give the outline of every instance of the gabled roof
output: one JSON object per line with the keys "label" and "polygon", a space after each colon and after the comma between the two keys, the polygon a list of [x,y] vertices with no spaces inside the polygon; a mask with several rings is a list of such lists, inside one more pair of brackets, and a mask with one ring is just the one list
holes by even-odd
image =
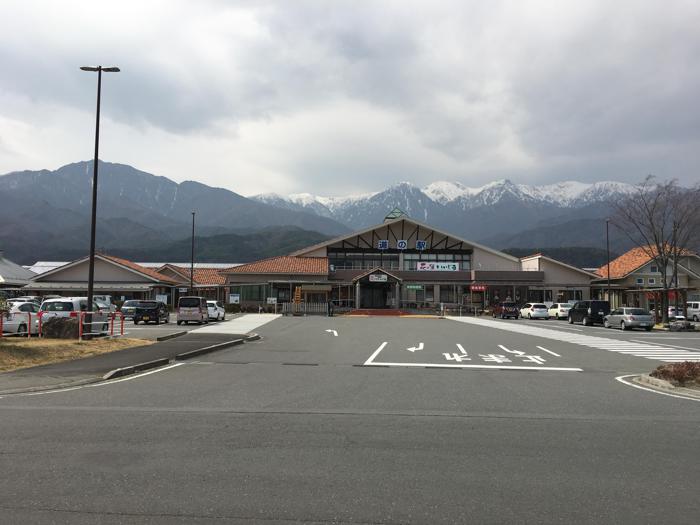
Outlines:
{"label": "gabled roof", "polygon": [[356,236],[361,235],[399,222],[404,221],[428,230],[431,230],[440,235],[454,238],[471,246],[509,260],[513,262],[520,262],[520,259],[505,253],[465,239],[453,234],[438,229],[409,217],[404,216],[391,220],[387,220],[383,223],[374,225],[370,227],[347,234],[342,235],[306,248],[293,252],[290,256],[299,256],[331,245]]}
{"label": "gabled roof", "polygon": [[326,257],[309,257],[287,256],[281,256],[261,260],[234,267],[224,271],[221,273],[228,274],[297,274],[322,275],[328,275],[329,271],[328,260]]}
{"label": "gabled roof", "polygon": [[353,278],[352,281],[355,282],[371,274],[378,273],[383,273],[396,280],[400,282],[402,281],[402,279],[388,271],[380,267],[375,267]]}
{"label": "gabled roof", "polygon": [[[619,279],[627,276],[655,259],[649,254],[657,254],[656,247],[646,246],[644,247],[636,247],[623,254],[610,262],[610,279]],[[607,263],[596,270],[599,277],[607,279]],[[683,250],[682,255],[687,256],[696,255],[688,250]]]}
{"label": "gabled roof", "polygon": [[212,268],[207,269],[205,268],[201,268],[199,269],[195,268],[193,277],[195,284],[206,285],[221,285],[225,284],[226,280],[225,275],[222,275],[221,270]]}
{"label": "gabled roof", "polygon": [[[146,268],[125,259],[100,253],[96,253],[95,258],[111,264],[114,264],[127,270],[138,274],[153,282],[171,284],[177,284],[174,280],[153,270]],[[74,267],[89,261],[89,256],[86,256],[41,274],[35,277],[33,281],[41,281],[48,277],[68,268]]]}
{"label": "gabled roof", "polygon": [[590,272],[581,268],[576,267],[549,257],[541,253],[537,253],[529,256],[521,257],[521,261],[529,260],[537,258],[546,260],[550,262],[561,266],[571,270],[576,271],[585,275],[589,277],[596,278],[600,276],[594,272]]}
{"label": "gabled roof", "polygon": [[36,274],[28,270],[6,258],[0,252],[0,283],[5,283],[11,285],[26,285],[32,278],[36,277]]}

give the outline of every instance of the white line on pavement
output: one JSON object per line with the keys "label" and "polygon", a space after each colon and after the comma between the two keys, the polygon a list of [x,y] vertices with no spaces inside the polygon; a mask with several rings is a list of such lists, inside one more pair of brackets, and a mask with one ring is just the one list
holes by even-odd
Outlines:
{"label": "white line on pavement", "polygon": [[519,366],[497,365],[472,365],[450,364],[418,363],[402,363],[380,362],[381,363],[366,362],[365,366],[380,366],[403,367],[456,368],[496,369],[538,371],[563,371],[580,372],[584,371],[580,368],[547,367],[535,366]]}
{"label": "white line on pavement", "polygon": [[560,355],[556,353],[541,346],[536,346],[536,348],[537,348],[552,355],[557,357],[561,357]]}
{"label": "white line on pavement", "polygon": [[367,365],[372,364],[372,362],[376,357],[385,347],[388,343],[389,342],[383,342],[375,351],[364,364]]}
{"label": "white line on pavement", "polygon": [[633,375],[625,375],[614,378],[619,382],[628,386],[654,393],[671,397],[689,400],[693,401],[700,402],[700,399],[695,398],[691,397],[687,397],[682,395],[668,393],[649,388],[639,385],[633,383],[626,380],[626,379],[632,377],[636,377]]}

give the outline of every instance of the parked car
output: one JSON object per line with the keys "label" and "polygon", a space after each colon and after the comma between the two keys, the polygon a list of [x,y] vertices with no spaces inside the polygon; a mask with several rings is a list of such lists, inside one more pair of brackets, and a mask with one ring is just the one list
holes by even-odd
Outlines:
{"label": "parked car", "polygon": [[696,301],[690,301],[686,303],[687,317],[691,320],[695,322],[700,322],[700,302]]}
{"label": "parked car", "polygon": [[[87,297],[63,297],[59,298],[46,300],[41,304],[41,313],[42,323],[46,322],[52,318],[57,317],[79,317],[80,312],[87,312]],[[108,315],[100,311],[98,305],[93,300],[93,311],[98,313],[93,314],[92,322],[94,326],[85,328],[87,332],[96,332],[95,328],[99,323],[103,323],[100,327],[102,332],[108,331]]]}
{"label": "parked car", "polygon": [[183,323],[196,322],[199,324],[208,323],[209,319],[209,315],[207,306],[207,302],[204,297],[194,296],[179,297],[177,312],[177,324],[179,325]]}
{"label": "parked car", "polygon": [[161,322],[168,323],[169,321],[169,312],[167,307],[162,301],[139,301],[135,308],[133,316],[133,321],[135,325],[142,321],[145,323],[152,322],[159,325]]}
{"label": "parked car", "polygon": [[604,317],[603,323],[606,328],[617,327],[623,330],[634,328],[642,328],[650,332],[654,325],[654,320],[652,314],[648,311],[641,308],[631,307],[622,307],[614,310]]}
{"label": "parked car", "polygon": [[106,303],[98,299],[94,299],[95,305],[96,303],[98,307],[101,312],[108,313],[112,313],[116,312],[116,305],[110,303]]}
{"label": "parked car", "polygon": [[553,303],[549,308],[549,313],[550,317],[554,317],[556,319],[567,319],[569,310],[574,305],[570,303]]}
{"label": "parked car", "polygon": [[136,308],[141,301],[139,300],[127,300],[121,305],[120,311],[125,318],[133,318]]}
{"label": "parked car", "polygon": [[546,305],[541,303],[526,303],[520,310],[520,317],[531,319],[549,319],[549,312]]}
{"label": "parked car", "polygon": [[18,303],[11,306],[9,311],[3,315],[2,322],[2,333],[26,335],[28,332],[28,326],[31,326],[31,334],[38,334],[39,328],[39,316],[40,306],[31,301]]}
{"label": "parked car", "polygon": [[596,323],[603,324],[604,316],[610,313],[610,305],[608,301],[596,300],[587,300],[585,301],[578,301],[570,309],[568,313],[568,322],[572,324],[576,322],[580,322],[585,326],[591,325]]}
{"label": "parked car", "polygon": [[207,301],[208,315],[210,320],[214,320],[221,321],[225,320],[225,310],[223,304],[219,301]]}
{"label": "parked car", "polygon": [[675,306],[669,306],[668,309],[668,315],[669,321],[678,320],[685,320],[686,318],[684,314],[683,309],[680,307],[676,308]]}
{"label": "parked car", "polygon": [[41,304],[42,300],[43,299],[39,296],[19,296],[21,297],[16,297],[12,299],[10,299],[10,301],[15,302],[29,302],[29,301]]}
{"label": "parked car", "polygon": [[516,303],[512,302],[500,302],[495,305],[493,309],[493,318],[499,317],[502,319],[513,317],[511,318],[517,319],[519,315],[519,311]]}

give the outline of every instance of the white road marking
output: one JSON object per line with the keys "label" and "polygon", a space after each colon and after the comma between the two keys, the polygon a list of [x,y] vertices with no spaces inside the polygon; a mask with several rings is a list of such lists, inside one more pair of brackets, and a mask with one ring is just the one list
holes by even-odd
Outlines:
{"label": "white road marking", "polygon": [[199,328],[191,331],[197,333],[237,334],[243,334],[251,332],[261,326],[281,317],[281,314],[247,314],[222,323],[212,324],[203,328]]}
{"label": "white road marking", "polygon": [[697,398],[663,392],[626,381],[626,379],[632,377],[636,377],[633,375],[625,375],[614,378],[619,382],[628,386],[654,393],[671,397],[689,400],[693,401],[700,402],[700,399]]}
{"label": "white road marking", "polygon": [[424,349],[424,343],[422,342],[421,341],[417,347],[410,347],[406,348],[406,350],[411,352],[420,351]]}
{"label": "white road marking", "polygon": [[556,357],[561,357],[560,355],[556,353],[541,346],[536,346],[536,348],[537,348],[552,355]]}
{"label": "white road marking", "polygon": [[449,316],[450,320],[508,331],[537,337],[541,337],[603,350],[656,360],[683,358],[683,360],[700,362],[700,351],[694,351],[672,348],[667,345],[648,343],[642,343],[584,334],[575,334],[523,323],[507,323],[483,319],[464,317],[455,317]]}
{"label": "white road marking", "polygon": [[375,351],[364,364],[364,365],[368,365],[372,364],[372,362],[376,357],[385,347],[388,343],[389,342],[383,342]]}
{"label": "white road marking", "polygon": [[461,344],[457,343],[456,345],[458,349],[459,349],[461,353],[466,355],[467,353],[466,351]]}
{"label": "white road marking", "polygon": [[334,337],[338,337],[338,332],[335,330],[329,329],[324,330],[328,333],[331,333]]}
{"label": "white road marking", "polygon": [[137,374],[133,374],[126,377],[113,380],[109,380],[72,387],[36,392],[30,392],[14,394],[8,394],[4,396],[0,396],[0,399],[7,397],[23,397],[43,395],[57,393],[67,392],[90,388],[105,386],[136,379],[168,370],[186,364],[181,362],[158,368]]}
{"label": "white road marking", "polygon": [[542,371],[563,371],[580,372],[584,371],[580,368],[547,367],[535,366],[521,366],[499,365],[472,365],[450,364],[420,363],[394,363],[390,362],[372,363],[367,363],[366,361],[365,365],[370,366],[412,367],[445,368],[465,368],[488,369]]}
{"label": "white road marking", "polygon": [[[687,347],[674,344],[662,343],[653,343],[656,345],[669,347],[673,348],[689,350],[696,351],[700,351],[700,348],[691,347]],[[644,344],[649,344],[649,342],[647,341],[630,339],[630,341],[633,341],[638,342]]]}

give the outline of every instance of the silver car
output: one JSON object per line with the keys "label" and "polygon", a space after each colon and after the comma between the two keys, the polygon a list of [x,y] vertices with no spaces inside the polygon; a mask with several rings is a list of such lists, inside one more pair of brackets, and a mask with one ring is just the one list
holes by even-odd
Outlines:
{"label": "silver car", "polygon": [[634,328],[642,328],[650,332],[655,324],[651,313],[641,308],[627,307],[622,307],[614,310],[604,317],[604,324],[605,328],[618,327],[622,330]]}

